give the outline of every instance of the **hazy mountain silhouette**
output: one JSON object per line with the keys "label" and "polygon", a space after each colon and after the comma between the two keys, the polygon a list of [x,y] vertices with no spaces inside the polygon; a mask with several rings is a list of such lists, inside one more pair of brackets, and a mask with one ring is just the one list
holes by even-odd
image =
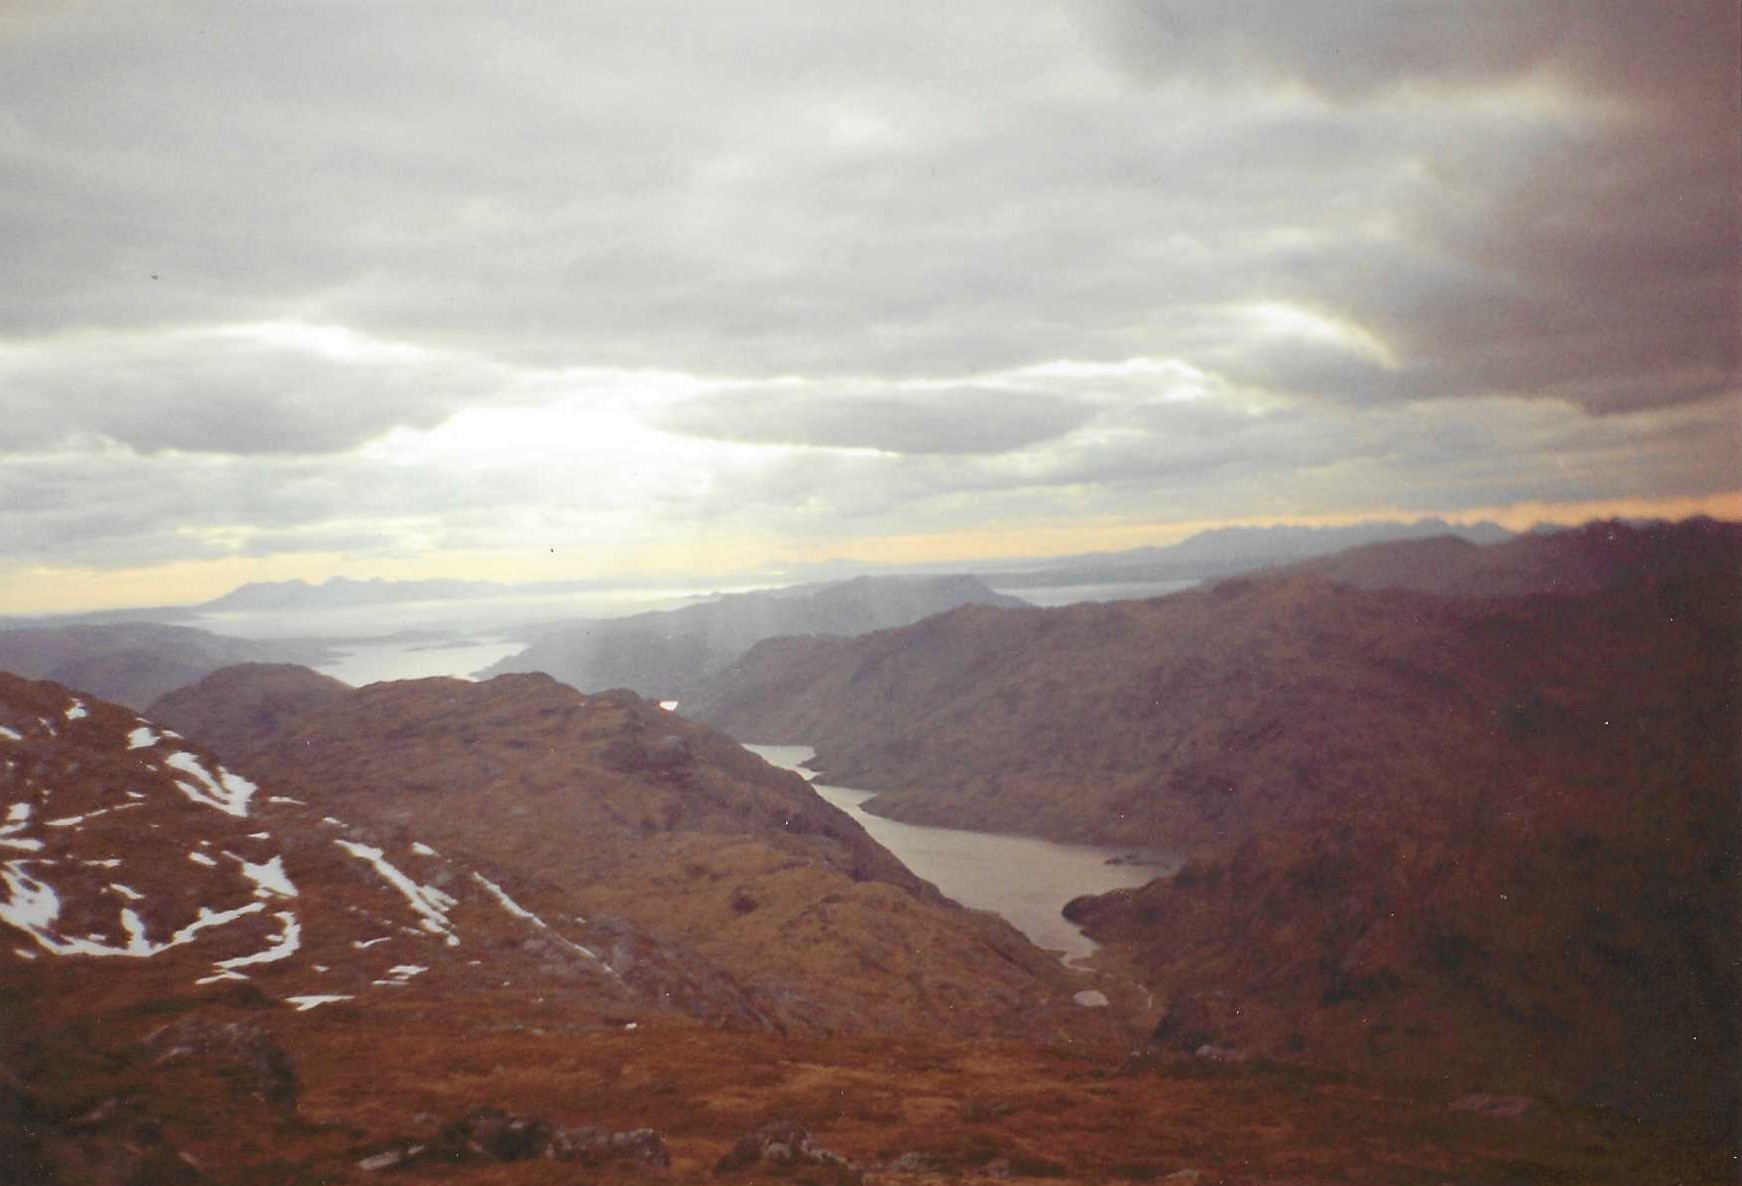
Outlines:
{"label": "hazy mountain silhouette", "polygon": [[498,662],[481,674],[541,671],[584,691],[625,687],[658,699],[681,699],[689,695],[703,679],[760,640],[783,635],[850,636],[909,623],[964,604],[1022,605],[1018,599],[997,594],[976,577],[958,575],[930,577],[860,577],[848,581],[729,595],[679,609],[577,623],[543,632],[525,651]]}

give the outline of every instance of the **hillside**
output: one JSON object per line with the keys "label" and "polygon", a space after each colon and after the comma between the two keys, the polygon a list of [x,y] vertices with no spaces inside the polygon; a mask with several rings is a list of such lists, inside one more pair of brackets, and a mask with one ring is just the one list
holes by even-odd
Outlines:
{"label": "hillside", "polygon": [[1575,536],[1585,592],[1484,599],[1352,588],[1306,570],[1238,580],[1154,601],[1011,612],[971,609],[855,641],[774,641],[751,652],[717,693],[690,706],[747,739],[816,745],[820,769],[835,782],[884,790],[870,807],[897,819],[1196,850],[1180,875],[1071,907],[1105,947],[1097,963],[1140,980],[1156,995],[1156,1041],[1168,1048],[1212,1048],[1367,1071],[1430,1066],[1454,1080],[1556,1094],[1658,1116],[1696,1117],[1734,1139],[1738,982],[1742,596],[1735,527],[1694,523],[1672,528],[1607,525]]}
{"label": "hillside", "polygon": [[1022,602],[995,593],[978,578],[963,576],[932,577],[861,577],[838,583],[729,595],[680,609],[578,623],[541,632],[526,650],[494,665],[483,674],[541,671],[584,691],[626,687],[654,699],[681,699],[689,695],[706,677],[762,639],[790,635],[850,636],[909,623],[966,604],[1017,606]]}
{"label": "hillside", "polygon": [[[244,776],[199,746],[125,711],[50,685],[0,676],[1,875],[0,1180],[43,1186],[266,1185],[436,1180],[458,1184],[802,1181],[907,1186],[974,1178],[1061,1183],[1162,1182],[1227,1186],[1622,1180],[1656,1186],[1728,1180],[1723,1150],[1690,1142],[1685,1132],[1556,1103],[1473,1094],[1485,1081],[1349,1078],[1267,1063],[1222,1062],[1158,1052],[1140,1057],[1094,1026],[1051,1031],[1060,1041],[961,1040],[923,1011],[886,1015],[861,1036],[782,1023],[792,995],[743,981],[692,947],[583,906],[535,871],[490,863],[432,842],[435,826],[457,835],[502,832],[532,800],[422,783],[435,767],[384,788],[389,804],[418,796],[427,807],[398,828],[368,822],[369,787],[343,788],[346,811]],[[874,881],[867,888],[914,904],[888,916],[887,951],[909,966],[885,969],[868,948],[851,976],[886,990],[892,979],[920,980],[933,919],[905,889]],[[522,708],[549,726],[553,684],[523,676],[478,689],[498,727]],[[583,698],[559,689],[618,742],[631,715],[666,725],[673,719],[627,698]],[[612,759],[657,800],[645,728]],[[837,923],[868,915],[851,882],[836,879],[817,902]],[[360,711],[357,728],[381,727],[388,750],[419,731],[408,708],[392,720]],[[420,720],[452,729],[435,702],[464,707],[449,681],[429,681]],[[535,733],[528,720],[481,748],[491,762]],[[549,769],[531,774],[542,798],[588,798],[588,787],[543,784]],[[798,779],[769,780],[745,766],[772,806]],[[591,836],[565,838],[568,863],[591,860]],[[793,927],[793,943],[827,945],[828,935]],[[724,829],[734,809],[727,803],[700,813]],[[725,833],[696,833],[709,860]],[[958,1009],[1015,1007],[996,995]],[[703,769],[689,783],[727,784]],[[710,753],[707,735],[678,728]]]}
{"label": "hillside", "polygon": [[[340,816],[507,868],[587,916],[621,917],[700,952],[754,989],[783,1027],[829,1029],[930,1026],[963,1033],[1047,1031],[1070,1006],[1065,973],[1001,920],[957,908],[912,874],[797,776],[775,770],[726,739],[623,691],[587,697],[543,675],[508,675],[483,683],[439,679],[385,683],[339,694],[316,677],[259,667],[218,674],[164,701],[165,715],[190,736],[211,740],[232,767]],[[257,708],[294,686],[315,691],[312,709],[271,719]],[[237,729],[237,721],[261,723],[256,736]]]}
{"label": "hillside", "polygon": [[1300,563],[1295,570],[1316,573],[1333,581],[1365,589],[1400,588],[1461,597],[1507,597],[1543,593],[1570,595],[1588,593],[1636,580],[1673,579],[1676,572],[1692,567],[1711,568],[1742,563],[1742,535],[1734,525],[1701,518],[1670,527],[1663,525],[1631,526],[1617,521],[1595,522],[1576,529],[1517,537],[1485,547],[1452,535],[1369,544]]}
{"label": "hillside", "polygon": [[158,697],[222,667],[249,662],[317,663],[327,658],[327,650],[318,643],[293,640],[258,641],[227,636],[188,626],[142,622],[109,622],[72,625],[28,626],[0,629],[0,669],[33,679],[48,679],[94,696],[141,709]]}
{"label": "hillside", "polygon": [[1242,578],[1156,600],[1017,610],[971,608],[854,640],[777,639],[757,646],[685,705],[685,711],[747,741],[814,745],[817,768],[837,783],[880,790],[871,810],[910,822],[1027,832],[1057,839],[1175,846],[1222,842],[1315,820],[1352,818],[1464,803],[1470,786],[1531,785],[1550,795],[1584,783],[1655,777],[1642,755],[1648,745],[1673,745],[1709,770],[1725,760],[1735,718],[1722,707],[1735,675],[1738,528],[1695,523],[1675,528],[1613,528],[1614,539],[1657,557],[1636,579],[1591,596],[1478,600],[1341,586],[1310,570]]}

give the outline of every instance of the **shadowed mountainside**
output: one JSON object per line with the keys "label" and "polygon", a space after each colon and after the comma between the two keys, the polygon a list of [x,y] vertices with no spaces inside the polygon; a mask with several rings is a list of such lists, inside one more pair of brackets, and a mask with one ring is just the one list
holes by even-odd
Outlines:
{"label": "shadowed mountainside", "polygon": [[1456,536],[1370,544],[1301,563],[1294,570],[1313,572],[1337,582],[1365,589],[1410,589],[1450,596],[1474,597],[1519,596],[1537,593],[1581,594],[1635,581],[1674,580],[1676,572],[1741,564],[1742,542],[1734,526],[1698,517],[1671,528],[1662,525],[1636,527],[1613,521],[1592,523],[1577,529],[1520,537],[1483,547]]}
{"label": "shadowed mountainside", "polygon": [[[1606,721],[1643,718],[1643,729],[1709,752],[1735,723],[1716,698],[1733,677],[1735,556],[1742,555],[1742,528],[1698,522],[1643,530],[1616,525],[1577,534],[1589,549],[1655,554],[1653,565],[1601,595],[1481,600],[1341,586],[1310,570],[1241,578],[1159,599],[1019,610],[970,608],[859,639],[774,639],[757,646],[685,705],[685,712],[749,741],[814,745],[815,767],[836,782],[881,791],[871,810],[911,822],[1031,833],[1066,840],[1160,845],[1217,842],[1313,820],[1461,802],[1472,785],[1620,778],[1633,758]],[[1560,550],[1556,537],[1517,540]]]}
{"label": "shadowed mountainside", "polygon": [[1359,1068],[1429,1066],[1460,1082],[1476,1077],[1662,1115],[1697,1116],[1734,1138],[1738,980],[1738,737],[1742,730],[1742,538],[1737,526],[1698,521],[1675,526],[1598,525],[1569,537],[1517,541],[1508,561],[1481,560],[1484,582],[1562,571],[1574,592],[1477,599],[1342,586],[1311,570],[1240,579],[1154,601],[1019,611],[967,610],[854,641],[777,640],[757,648],[692,709],[747,739],[815,745],[820,769],[836,783],[884,789],[870,809],[911,821],[1198,850],[1178,876],[1072,905],[1105,948],[1098,962],[1137,977],[1159,995],[1157,1040]]}
{"label": "shadowed mountainside", "polygon": [[1021,601],[995,593],[978,578],[967,576],[861,577],[839,583],[729,595],[680,609],[583,622],[553,629],[538,635],[527,649],[492,666],[484,674],[541,671],[584,691],[626,687],[654,699],[683,699],[707,676],[763,638],[791,635],[849,636],[909,623],[964,604],[1019,606]]}

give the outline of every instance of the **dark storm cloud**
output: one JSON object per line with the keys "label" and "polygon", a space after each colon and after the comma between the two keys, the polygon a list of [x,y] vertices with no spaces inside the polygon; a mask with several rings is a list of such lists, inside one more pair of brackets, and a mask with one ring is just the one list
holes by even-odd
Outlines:
{"label": "dark storm cloud", "polygon": [[[1298,5],[1276,0],[1230,5],[1184,0],[1112,0],[1100,6],[1109,52],[1144,79],[1249,75],[1303,86],[1350,108],[1435,94],[1498,95],[1528,108],[1530,84],[1566,87],[1589,111],[1542,136],[1481,142],[1424,140],[1426,180],[1399,210],[1409,237],[1385,255],[1332,249],[1296,268],[1291,287],[1307,301],[1332,305],[1380,333],[1427,380],[1418,394],[1509,393],[1561,397],[1598,413],[1702,399],[1736,388],[1742,353],[1737,327],[1742,318],[1742,110],[1736,55],[1742,43],[1742,9],[1728,0],[1646,5],[1629,0],[1469,0],[1463,3],[1351,0],[1335,5]],[[1334,395],[1373,389],[1325,382],[1309,358],[1298,375],[1262,371],[1282,388]],[[1420,271],[1438,260],[1462,273],[1460,283],[1419,285]],[[1412,374],[1378,385],[1381,394],[1399,394]]]}
{"label": "dark storm cloud", "polygon": [[953,386],[912,390],[859,391],[778,387],[726,390],[667,407],[653,422],[668,430],[718,439],[760,443],[872,449],[905,454],[965,454],[1009,452],[1059,437],[1087,421],[1095,412],[1092,406],[1034,392],[973,386]]}

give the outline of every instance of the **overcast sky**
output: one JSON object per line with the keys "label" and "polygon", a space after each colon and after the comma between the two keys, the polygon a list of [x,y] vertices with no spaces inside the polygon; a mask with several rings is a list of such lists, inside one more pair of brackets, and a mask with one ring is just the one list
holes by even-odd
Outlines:
{"label": "overcast sky", "polygon": [[298,575],[572,577],[742,571],[824,558],[931,559],[1165,542],[1197,524],[1418,514],[1576,515],[1609,508],[1742,510],[1738,275],[1742,268],[1738,7],[1733,0],[1032,0],[709,2],[89,4],[11,0],[0,21],[0,611],[209,597],[245,579]]}

